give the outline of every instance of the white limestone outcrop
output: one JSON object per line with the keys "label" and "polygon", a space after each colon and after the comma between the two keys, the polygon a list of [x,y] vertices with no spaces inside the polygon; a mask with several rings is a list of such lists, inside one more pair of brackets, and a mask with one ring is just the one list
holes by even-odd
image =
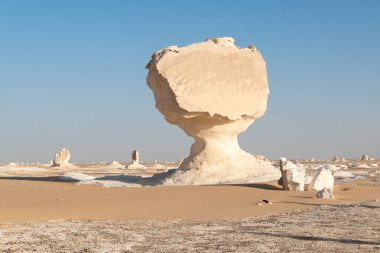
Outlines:
{"label": "white limestone outcrop", "polygon": [[179,126],[188,135],[194,138],[195,142],[191,148],[189,157],[184,160],[177,171],[172,175],[168,177],[164,184],[210,184],[228,182],[260,182],[278,179],[281,173],[267,161],[259,160],[239,147],[237,136],[248,128],[254,121],[265,113],[267,105],[267,98],[269,93],[265,61],[255,47],[241,48],[234,45],[234,39],[226,37],[224,38],[215,38],[183,47],[172,46],[155,52],[146,67],[148,71],[147,82],[154,94],[157,109],[163,114],[168,122]]}
{"label": "white limestone outcrop", "polygon": [[122,169],[126,166],[124,166],[118,162],[116,161],[112,161],[112,162],[108,164],[105,168],[110,169]]}
{"label": "white limestone outcrop", "polygon": [[126,166],[127,169],[141,169],[146,168],[145,166],[139,163],[139,154],[138,150],[133,150],[131,154],[132,159],[132,163],[131,164]]}
{"label": "white limestone outcrop", "polygon": [[69,163],[69,161],[71,157],[70,151],[68,150],[69,149],[63,148],[58,152],[56,153],[53,162],[53,167],[75,167],[74,165]]}
{"label": "white limestone outcrop", "polygon": [[360,159],[360,160],[365,161],[371,160],[370,159],[370,157],[368,155],[364,154],[363,154],[361,158]]}
{"label": "white limestone outcrop", "polygon": [[282,157],[280,160],[280,168],[282,175],[282,179],[281,177],[280,181],[283,186],[283,189],[289,191],[304,191],[305,175],[305,169],[299,167],[290,161],[289,162],[286,158]]}
{"label": "white limestone outcrop", "polygon": [[321,191],[324,188],[330,189],[332,194],[334,186],[334,177],[331,171],[331,170],[324,168],[320,168],[316,175],[314,177],[309,185],[308,191],[309,190]]}

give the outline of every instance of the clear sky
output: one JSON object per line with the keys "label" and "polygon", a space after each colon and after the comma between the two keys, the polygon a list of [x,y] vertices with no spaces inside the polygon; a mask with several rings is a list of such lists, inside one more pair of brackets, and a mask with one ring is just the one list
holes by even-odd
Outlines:
{"label": "clear sky", "polygon": [[273,158],[284,156],[291,158],[330,158],[334,155],[356,158],[365,153],[380,158],[380,0],[290,1],[220,1],[142,1],[90,0],[40,1],[0,0],[0,162],[23,161],[49,161],[61,147],[70,148],[73,162],[88,161],[129,161],[131,149],[139,148],[142,160],[177,160],[188,155],[192,140],[177,127],[168,124],[154,106],[154,98],[145,81],[147,72],[144,68],[152,53],[161,48],[173,45],[184,46],[210,37],[231,36],[237,45],[244,47],[251,43],[258,48],[267,62],[270,91],[267,113],[239,137],[241,146],[247,151]]}

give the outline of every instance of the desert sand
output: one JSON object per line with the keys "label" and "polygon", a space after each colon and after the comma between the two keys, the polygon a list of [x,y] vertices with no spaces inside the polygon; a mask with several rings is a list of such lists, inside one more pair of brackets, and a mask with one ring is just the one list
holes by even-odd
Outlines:
{"label": "desert sand", "polygon": [[[290,191],[283,191],[280,186],[275,183],[244,185],[187,186],[167,187],[110,188],[106,188],[90,185],[76,185],[69,183],[41,181],[16,180],[0,180],[0,222],[13,222],[18,223],[23,222],[55,220],[59,219],[112,220],[148,220],[173,219],[196,220],[241,218],[260,215],[278,213],[298,209],[304,209],[319,204],[336,204],[347,202],[371,200],[380,198],[380,185],[364,186],[353,185],[343,186],[336,186],[334,190],[335,199],[331,200],[317,199],[313,191],[296,192]],[[263,199],[271,200],[272,204],[258,205]]]}
{"label": "desert sand", "polygon": [[[58,168],[45,164],[16,164],[0,165],[0,252],[214,252],[291,252],[296,248],[298,252],[380,252],[379,232],[380,180],[379,160],[367,161],[348,160],[344,162],[298,160],[294,165],[305,170],[305,189],[321,168],[325,168],[333,172],[335,182],[333,199],[317,199],[315,191],[284,191],[276,181],[253,184],[210,185],[200,186],[150,186],[132,183],[144,179],[153,180],[152,176],[177,168],[180,163],[144,163],[144,169],[129,169],[126,162],[110,162],[77,164],[73,166]],[[272,204],[264,204],[263,199],[269,200]],[[275,160],[272,165],[278,168]]]}
{"label": "desert sand", "polygon": [[[380,220],[380,182],[379,178],[366,178],[339,182],[344,185],[336,185],[334,191],[335,199],[317,199],[314,192],[283,191],[277,183],[241,185],[184,186],[164,187],[108,188],[91,185],[76,185],[72,183],[41,181],[41,179],[29,180],[13,178],[0,180],[0,252],[193,252],[292,252],[296,247],[298,252],[313,252],[317,253],[334,252],[380,252],[379,232]],[[273,204],[261,204],[263,198],[270,200]]]}
{"label": "desert sand", "polygon": [[363,203],[339,205],[331,204],[317,205],[306,209],[272,215],[257,216],[241,219],[211,220],[203,221],[166,220],[162,221],[135,221],[131,220],[119,221],[95,221],[61,220],[4,227],[0,228],[0,248],[5,252],[116,252],[257,252],[265,253],[278,252],[296,252],[335,253],[380,252],[379,232],[380,222],[380,202],[369,201]]}

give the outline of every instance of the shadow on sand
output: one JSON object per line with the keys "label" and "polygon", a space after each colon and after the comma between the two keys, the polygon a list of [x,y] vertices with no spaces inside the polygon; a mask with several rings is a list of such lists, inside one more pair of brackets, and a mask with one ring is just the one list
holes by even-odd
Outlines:
{"label": "shadow on sand", "polygon": [[304,236],[296,235],[278,234],[263,232],[253,232],[243,231],[241,232],[248,233],[249,233],[257,235],[264,235],[268,236],[285,238],[298,240],[311,241],[318,241],[331,242],[347,244],[357,244],[376,245],[380,245],[380,242],[351,239],[346,239],[330,238],[315,236]]}
{"label": "shadow on sand", "polygon": [[[102,181],[107,180],[125,183],[139,184],[143,186],[157,186],[162,185],[163,180],[168,176],[172,174],[176,170],[174,169],[166,172],[158,173],[151,177],[147,177],[136,175],[123,175],[125,174],[117,175],[108,175],[96,177],[94,180],[97,181]],[[8,176],[9,177],[0,177],[0,180],[4,179],[5,180],[21,180],[32,181],[55,182],[61,182],[68,183],[79,182],[82,180],[77,180],[73,178],[72,179],[68,178],[63,178],[60,176],[33,177],[16,176],[12,177]]]}
{"label": "shadow on sand", "polygon": [[[227,184],[227,186],[237,186],[253,188],[259,189],[270,190],[283,190],[282,187],[270,184],[260,183],[252,183],[250,184]],[[225,184],[224,186],[226,186]]]}

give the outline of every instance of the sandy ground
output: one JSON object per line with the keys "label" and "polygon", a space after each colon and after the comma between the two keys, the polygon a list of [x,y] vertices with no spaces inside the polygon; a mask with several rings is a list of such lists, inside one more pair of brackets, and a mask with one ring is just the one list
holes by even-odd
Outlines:
{"label": "sandy ground", "polygon": [[337,253],[380,252],[380,202],[370,201],[363,203],[337,205],[333,204],[317,205],[311,208],[273,215],[259,216],[241,219],[232,219],[201,221],[183,221],[179,220],[153,221],[57,221],[0,227],[0,252],[245,252],[311,252],[320,253],[333,252]]}
{"label": "sandy ground", "polygon": [[[276,213],[294,209],[306,208],[321,203],[339,203],[345,201],[361,201],[380,198],[380,185],[367,186],[349,185],[335,187],[334,194],[336,198],[332,200],[315,199],[315,192],[294,192],[284,191],[275,183],[244,185],[194,186],[160,187],[118,188],[106,188],[90,185],[75,185],[71,183],[35,181],[29,181],[17,179],[12,180],[0,180],[0,222],[15,222],[44,221],[58,219],[91,219],[96,220],[109,219],[113,220],[138,219],[152,220],[163,219],[215,219],[240,218],[271,213]],[[265,199],[269,200],[274,204],[260,206],[256,204]]]}
{"label": "sandy ground", "polygon": [[[236,185],[117,188],[106,188],[93,185],[78,185],[66,182],[52,182],[53,176],[61,172],[16,171],[0,175],[0,252],[193,252],[370,252],[380,252],[380,174],[377,168],[369,169],[367,175],[354,180],[337,180],[334,191],[335,199],[331,200],[316,199],[315,192],[286,192],[276,183]],[[80,169],[92,175],[103,171],[98,169]],[[271,201],[272,205],[258,205],[264,198]],[[106,170],[108,174],[120,174],[118,170]],[[363,168],[356,171],[368,171]],[[159,171],[147,171],[154,174]]]}

